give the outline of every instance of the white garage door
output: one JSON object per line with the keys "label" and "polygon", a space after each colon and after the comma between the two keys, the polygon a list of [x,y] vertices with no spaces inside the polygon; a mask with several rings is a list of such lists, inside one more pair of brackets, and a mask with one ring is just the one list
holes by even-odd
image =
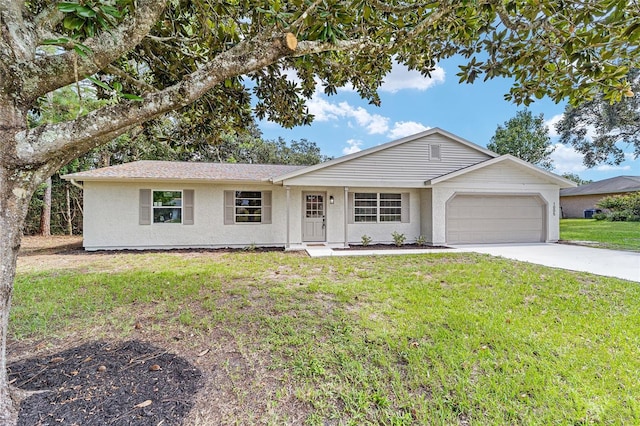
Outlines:
{"label": "white garage door", "polygon": [[540,242],[544,240],[545,221],[544,217],[544,204],[538,196],[457,195],[447,203],[446,220],[447,244],[482,243]]}

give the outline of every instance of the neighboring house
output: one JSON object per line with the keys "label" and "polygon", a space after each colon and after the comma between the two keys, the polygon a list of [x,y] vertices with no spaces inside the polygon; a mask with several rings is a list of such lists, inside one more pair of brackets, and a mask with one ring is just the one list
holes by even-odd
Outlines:
{"label": "neighboring house", "polygon": [[431,129],[421,133],[309,167],[238,164],[142,161],[62,176],[84,187],[84,246],[87,250],[122,249],[268,246],[301,247],[308,243],[324,243],[336,246],[359,244],[366,233],[374,242],[391,243],[393,231],[404,234],[410,243],[421,234],[430,245],[557,241],[559,236],[559,189],[575,186],[572,182],[509,155],[501,156],[440,129]]}
{"label": "neighboring house", "polygon": [[560,194],[560,201],[563,218],[585,218],[585,211],[597,210],[597,204],[603,197],[617,195],[622,195],[627,193],[640,191],[640,176],[619,176],[572,188],[561,189]]}

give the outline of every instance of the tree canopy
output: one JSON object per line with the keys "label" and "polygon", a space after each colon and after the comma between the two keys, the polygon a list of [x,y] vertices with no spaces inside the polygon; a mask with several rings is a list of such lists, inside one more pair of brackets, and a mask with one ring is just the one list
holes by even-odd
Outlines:
{"label": "tree canopy", "polygon": [[612,103],[602,94],[598,94],[594,99],[575,106],[567,105],[562,120],[556,124],[556,128],[560,135],[560,142],[567,144],[571,144],[576,150],[584,155],[584,163],[588,168],[602,163],[619,164],[625,159],[625,148],[631,148],[636,159],[640,156],[640,69],[635,68],[630,71],[629,78],[632,90],[636,95],[632,97],[625,97],[620,102]]}
{"label": "tree canopy", "polygon": [[504,127],[499,124],[496,131],[489,144],[487,144],[487,148],[499,154],[510,154],[536,165],[549,170],[553,169],[553,162],[550,156],[554,150],[549,134],[549,129],[544,123],[544,119],[543,114],[534,117],[532,113],[528,110],[518,111],[515,116],[504,123]]}
{"label": "tree canopy", "polygon": [[[471,2],[446,2],[358,0],[232,0],[223,2],[208,0],[75,0],[60,2],[45,0],[0,0],[0,230],[0,419],[7,424],[14,410],[5,371],[7,326],[17,254],[29,199],[39,184],[68,162],[118,137],[139,124],[175,110],[186,112],[214,137],[244,128],[252,114],[291,127],[313,120],[304,103],[320,85],[328,94],[349,83],[362,97],[377,105],[380,101],[377,90],[395,60],[428,76],[439,60],[458,54],[467,59],[459,73],[460,81],[472,83],[478,78],[512,77],[515,83],[505,98],[524,104],[546,95],[557,101],[567,98],[574,103],[601,93],[604,99],[616,101],[633,94],[626,76],[630,68],[638,66],[640,15],[635,1],[482,0]],[[64,121],[28,127],[29,115],[49,92],[70,85],[90,84],[108,103]],[[301,80],[297,85],[283,76],[292,71]]]}

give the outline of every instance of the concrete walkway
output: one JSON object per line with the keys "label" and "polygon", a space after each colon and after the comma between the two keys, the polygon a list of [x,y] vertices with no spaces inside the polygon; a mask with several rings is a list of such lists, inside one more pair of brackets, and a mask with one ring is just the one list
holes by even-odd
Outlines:
{"label": "concrete walkway", "polygon": [[390,250],[333,250],[328,246],[305,247],[310,257],[343,256],[396,255],[413,254],[447,253],[474,252],[507,258],[546,266],[590,273],[598,275],[614,277],[632,281],[640,282],[640,253],[601,249],[563,244],[543,243],[533,244],[499,244],[477,245],[461,245],[448,249],[412,249]]}

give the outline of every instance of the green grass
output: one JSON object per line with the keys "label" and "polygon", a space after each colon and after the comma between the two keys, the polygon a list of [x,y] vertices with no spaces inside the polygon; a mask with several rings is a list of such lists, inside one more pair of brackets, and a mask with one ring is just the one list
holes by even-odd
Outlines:
{"label": "green grass", "polygon": [[597,221],[594,219],[564,219],[560,221],[560,236],[561,240],[575,241],[587,241],[596,243],[597,246],[603,248],[640,251],[640,222],[619,222]]}
{"label": "green grass", "polygon": [[312,259],[286,253],[234,253],[214,258],[187,258],[166,254],[131,254],[122,258],[132,266],[119,272],[92,272],[91,267],[18,274],[10,326],[13,338],[22,339],[69,335],[104,324],[124,339],[136,318],[143,317],[170,336],[172,327],[187,327],[205,340],[208,332],[216,327],[228,330],[241,347],[256,354],[268,353],[263,362],[279,373],[285,390],[264,396],[274,411],[271,423],[279,423],[277,407],[283,404],[305,404],[308,408],[305,424],[527,424],[640,424],[640,285],[620,280],[570,272],[473,254]]}

